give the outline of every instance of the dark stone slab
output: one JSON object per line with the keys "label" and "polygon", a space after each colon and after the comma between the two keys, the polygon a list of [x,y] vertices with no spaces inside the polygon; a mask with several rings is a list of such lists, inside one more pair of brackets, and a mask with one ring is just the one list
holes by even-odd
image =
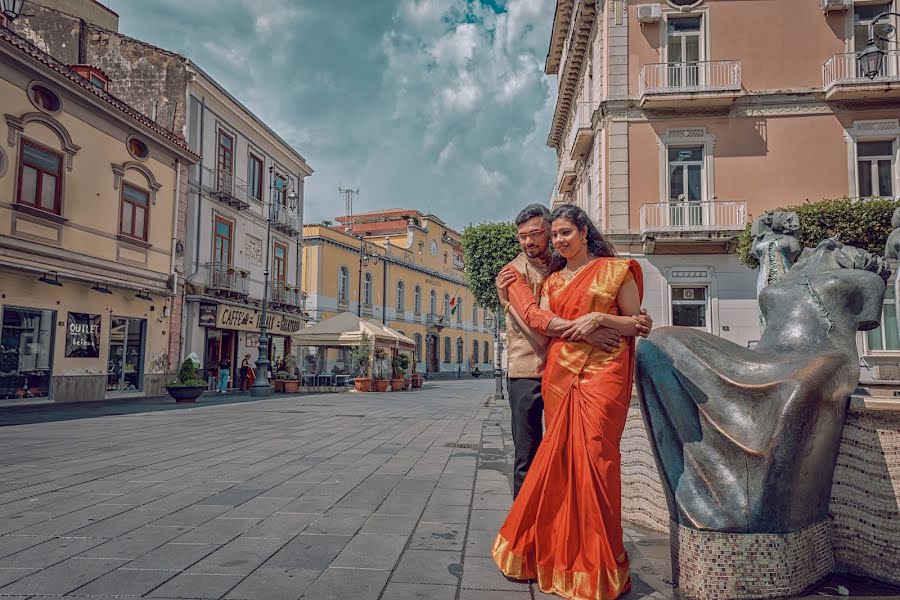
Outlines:
{"label": "dark stone slab", "polygon": [[456,595],[457,587],[454,585],[441,585],[397,583],[392,582],[387,586],[382,597],[386,600],[456,600]]}
{"label": "dark stone slab", "polygon": [[124,565],[123,568],[136,569],[171,570],[183,570],[200,560],[220,547],[219,545],[187,544],[167,543]]}
{"label": "dark stone slab", "polygon": [[107,594],[111,596],[141,596],[149,592],[177,575],[177,572],[171,571],[145,570],[129,570],[120,568],[104,575],[97,579],[75,590],[72,594],[90,596],[101,596]]}
{"label": "dark stone slab", "polygon": [[284,540],[237,538],[191,566],[187,571],[194,573],[240,575],[247,575],[263,563],[282,547]]}
{"label": "dark stone slab", "polygon": [[331,568],[325,571],[307,591],[304,597],[309,599],[322,600],[378,600],[382,590],[391,572],[386,570]]}
{"label": "dark stone slab", "polygon": [[403,555],[399,564],[391,577],[391,582],[440,584],[449,585],[458,585],[462,571],[460,552],[448,552],[424,550],[407,550]]}
{"label": "dark stone slab", "polygon": [[351,536],[327,535],[317,535],[299,534],[284,546],[263,565],[267,567],[286,568],[325,569],[351,540]]}
{"label": "dark stone slab", "polygon": [[421,550],[458,551],[463,550],[463,542],[465,534],[465,525],[429,522],[422,521],[417,527],[409,548]]}
{"label": "dark stone slab", "polygon": [[116,568],[123,565],[124,561],[101,559],[87,559],[71,558],[28,576],[0,589],[0,594],[34,594],[61,595],[72,591]]}
{"label": "dark stone slab", "polygon": [[43,568],[77,555],[106,541],[102,539],[68,538],[54,538],[3,558],[0,562],[0,568]]}
{"label": "dark stone slab", "polygon": [[332,563],[330,567],[338,567],[372,569],[384,569],[391,570],[405,547],[408,539],[407,535],[365,534],[358,534],[350,541]]}
{"label": "dark stone slab", "polygon": [[298,600],[321,573],[321,570],[260,567],[243,580],[225,596],[225,600]]}
{"label": "dark stone slab", "polygon": [[190,573],[180,573],[152,592],[153,597],[164,598],[204,599],[218,599],[240,582],[244,577],[236,575],[213,575]]}
{"label": "dark stone slab", "polygon": [[289,539],[300,533],[313,523],[322,517],[322,514],[316,513],[288,513],[276,512],[264,520],[258,523],[248,530],[245,535],[249,537],[280,538]]}

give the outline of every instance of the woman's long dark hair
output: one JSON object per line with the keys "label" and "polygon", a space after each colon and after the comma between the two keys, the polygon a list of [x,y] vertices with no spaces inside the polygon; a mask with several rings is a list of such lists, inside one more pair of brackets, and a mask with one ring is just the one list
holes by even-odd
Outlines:
{"label": "woman's long dark hair", "polygon": [[[587,245],[589,254],[594,257],[614,257],[618,256],[613,245],[606,240],[584,210],[574,205],[566,204],[555,209],[550,216],[551,223],[558,219],[565,219],[571,222],[580,230],[587,228]],[[551,273],[562,270],[567,265],[567,260],[554,250],[551,256],[549,268]]]}

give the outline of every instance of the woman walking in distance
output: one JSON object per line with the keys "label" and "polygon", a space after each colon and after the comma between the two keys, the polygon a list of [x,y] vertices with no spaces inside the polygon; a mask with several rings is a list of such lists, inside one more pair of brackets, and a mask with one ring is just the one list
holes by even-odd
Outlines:
{"label": "woman walking in distance", "polygon": [[[542,384],[547,430],[531,467],[494,544],[491,554],[505,576],[515,579],[537,579],[540,591],[578,600],[611,600],[630,590],[629,565],[623,541],[621,515],[620,442],[631,398],[634,363],[634,336],[650,326],[647,318],[639,314],[643,288],[642,273],[636,261],[617,258],[614,250],[580,208],[568,204],[551,213],[552,238],[558,254],[553,257],[539,307],[521,275],[502,272],[498,279],[502,299],[531,327],[552,335]],[[600,325],[617,329],[624,338],[612,353],[586,344],[582,339]]]}

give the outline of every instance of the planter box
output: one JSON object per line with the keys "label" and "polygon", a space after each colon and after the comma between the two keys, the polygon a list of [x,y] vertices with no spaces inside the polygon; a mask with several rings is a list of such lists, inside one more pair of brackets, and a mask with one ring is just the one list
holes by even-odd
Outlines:
{"label": "planter box", "polygon": [[206,386],[180,387],[168,387],[167,385],[166,390],[169,395],[178,402],[195,402],[198,397],[202,395],[207,388]]}
{"label": "planter box", "polygon": [[383,392],[387,391],[388,386],[389,382],[388,380],[375,380],[373,384],[374,390],[377,392]]}
{"label": "planter box", "polygon": [[287,393],[297,393],[299,386],[299,380],[283,380],[283,391]]}

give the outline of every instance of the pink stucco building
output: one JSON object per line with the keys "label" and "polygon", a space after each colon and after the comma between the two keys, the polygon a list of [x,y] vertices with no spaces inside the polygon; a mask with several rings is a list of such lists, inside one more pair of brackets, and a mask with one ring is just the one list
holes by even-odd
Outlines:
{"label": "pink stucco building", "polygon": [[[863,76],[854,53],[866,46],[869,21],[881,12],[900,10],[898,0],[557,0],[545,72],[558,78],[558,97],[547,144],[557,150],[557,177],[550,204],[575,203],[587,210],[622,253],[637,257],[645,268],[646,304],[658,324],[700,327],[744,345],[758,339],[754,272],[741,265],[733,252],[738,235],[748,221],[769,208],[834,197],[900,196],[900,47],[888,44],[882,71],[873,81]],[[889,324],[859,339],[869,364],[883,363],[882,375],[895,379],[899,342],[893,317]],[[894,315],[892,297],[887,314]]]}

